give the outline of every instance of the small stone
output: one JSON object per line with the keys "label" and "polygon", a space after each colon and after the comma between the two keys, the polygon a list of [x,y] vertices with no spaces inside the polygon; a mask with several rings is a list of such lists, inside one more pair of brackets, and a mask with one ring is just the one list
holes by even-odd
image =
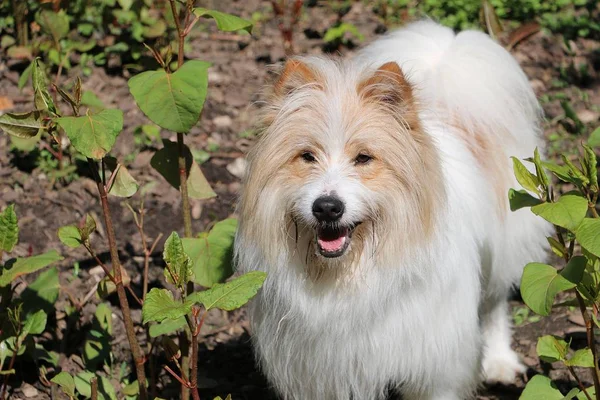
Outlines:
{"label": "small stone", "polygon": [[523,361],[526,365],[530,367],[534,367],[537,366],[538,362],[538,360],[532,357],[523,357]]}
{"label": "small stone", "polygon": [[202,211],[202,205],[201,201],[193,201],[192,205],[191,214],[193,219],[196,220],[200,219]]}
{"label": "small stone", "polygon": [[580,326],[585,326],[585,322],[581,314],[572,314],[570,316],[569,314],[568,321],[570,322]]}
{"label": "small stone", "polygon": [[600,118],[600,113],[596,112],[590,110],[584,109],[577,112],[578,119],[579,118],[580,119],[582,123],[587,124],[595,122]]}
{"label": "small stone", "polygon": [[245,159],[241,157],[237,158],[231,163],[226,166],[226,168],[231,174],[240,179],[242,179],[245,173],[247,163]]}
{"label": "small stone", "polygon": [[21,389],[22,392],[25,397],[30,398],[34,398],[40,395],[37,389],[31,385],[26,383],[24,383]]}
{"label": "small stone", "polygon": [[213,122],[217,129],[226,129],[230,127],[232,127],[231,126],[233,122],[231,118],[227,115],[223,115],[221,116],[215,117],[212,122]]}

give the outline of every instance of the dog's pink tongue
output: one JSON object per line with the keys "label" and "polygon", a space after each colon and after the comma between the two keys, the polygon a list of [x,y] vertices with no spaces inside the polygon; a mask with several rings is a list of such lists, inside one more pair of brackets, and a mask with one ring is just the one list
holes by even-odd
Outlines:
{"label": "dog's pink tongue", "polygon": [[346,239],[345,235],[339,237],[331,240],[319,238],[318,239],[319,246],[324,250],[328,252],[333,252],[338,250],[342,248]]}

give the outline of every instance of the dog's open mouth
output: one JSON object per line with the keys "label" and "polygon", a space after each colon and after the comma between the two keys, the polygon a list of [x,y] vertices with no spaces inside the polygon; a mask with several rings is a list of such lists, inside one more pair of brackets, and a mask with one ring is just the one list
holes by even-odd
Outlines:
{"label": "dog's open mouth", "polygon": [[317,228],[316,238],[318,250],[321,255],[328,258],[333,258],[342,256],[346,251],[350,243],[353,231],[358,224],[355,224],[349,227],[347,226],[336,226],[324,225]]}

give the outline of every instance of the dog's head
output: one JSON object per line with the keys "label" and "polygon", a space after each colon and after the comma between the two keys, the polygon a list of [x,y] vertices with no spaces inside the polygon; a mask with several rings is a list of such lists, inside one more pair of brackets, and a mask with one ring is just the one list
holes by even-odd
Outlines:
{"label": "dog's head", "polygon": [[273,87],[264,118],[264,128],[255,146],[248,156],[248,167],[239,209],[240,215],[239,246],[259,252],[270,263],[279,263],[292,254],[298,254],[305,264],[327,268],[356,264],[363,257],[372,257],[382,253],[393,257],[416,238],[427,236],[433,225],[436,198],[442,189],[439,164],[431,139],[422,129],[412,88],[397,64],[392,61],[377,68],[365,68],[321,58],[288,60]]}

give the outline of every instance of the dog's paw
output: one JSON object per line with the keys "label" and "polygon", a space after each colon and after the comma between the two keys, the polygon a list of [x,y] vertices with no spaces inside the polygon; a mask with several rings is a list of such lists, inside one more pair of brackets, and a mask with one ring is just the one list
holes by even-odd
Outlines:
{"label": "dog's paw", "polygon": [[509,352],[505,352],[500,354],[486,355],[483,362],[483,369],[486,383],[491,384],[501,383],[506,385],[515,383],[517,375],[524,374],[527,368],[520,362],[516,353],[512,350]]}

